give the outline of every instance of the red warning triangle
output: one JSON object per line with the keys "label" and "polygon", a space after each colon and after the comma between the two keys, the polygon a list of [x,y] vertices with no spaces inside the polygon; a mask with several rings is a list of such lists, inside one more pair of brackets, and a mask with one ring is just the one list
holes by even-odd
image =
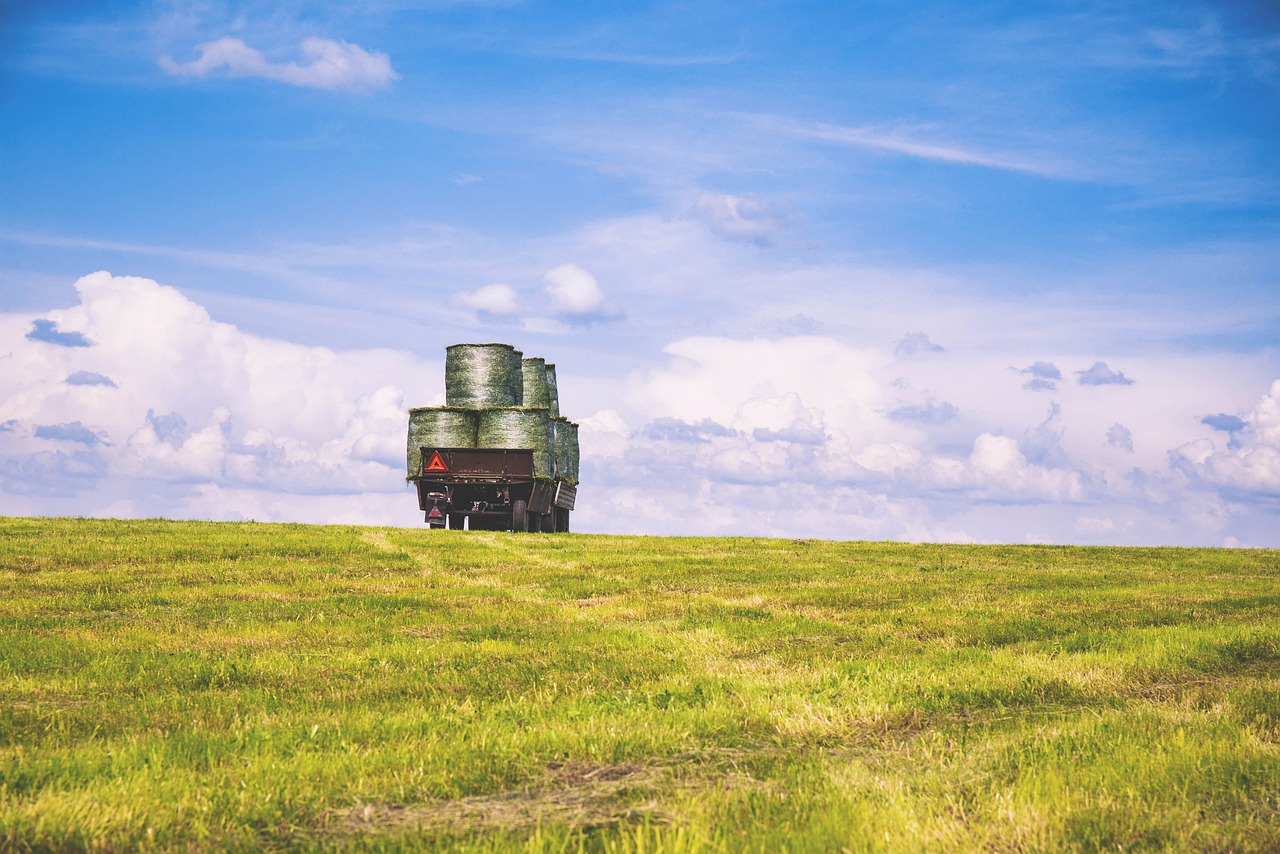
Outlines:
{"label": "red warning triangle", "polygon": [[425,472],[448,472],[449,470],[438,451],[434,451],[432,456],[428,463],[424,469]]}

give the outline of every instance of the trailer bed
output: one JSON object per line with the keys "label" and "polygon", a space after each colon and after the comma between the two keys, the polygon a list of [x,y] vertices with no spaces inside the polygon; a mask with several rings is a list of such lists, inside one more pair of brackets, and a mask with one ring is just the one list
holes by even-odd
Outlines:
{"label": "trailer bed", "polygon": [[533,451],[524,449],[422,448],[417,475],[409,479],[415,484],[420,506],[430,527],[553,532],[568,532],[570,514],[576,502],[576,486],[560,478],[541,478],[534,475]]}

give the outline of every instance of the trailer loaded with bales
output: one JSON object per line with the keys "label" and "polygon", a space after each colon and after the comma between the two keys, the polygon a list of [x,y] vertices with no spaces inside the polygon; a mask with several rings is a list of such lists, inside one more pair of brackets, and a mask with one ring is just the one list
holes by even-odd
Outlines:
{"label": "trailer loaded with bales", "polygon": [[578,480],[578,425],[560,415],[555,366],[539,358],[528,358],[509,344],[458,344],[447,347],[445,368],[446,406],[410,408],[407,447],[408,480],[415,485],[420,507],[430,528],[548,532],[568,532],[570,511],[574,510]]}

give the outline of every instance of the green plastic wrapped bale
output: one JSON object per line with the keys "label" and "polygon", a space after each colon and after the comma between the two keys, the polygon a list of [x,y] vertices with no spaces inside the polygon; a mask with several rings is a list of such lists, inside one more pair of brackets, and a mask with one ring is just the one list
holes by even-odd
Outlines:
{"label": "green plastic wrapped bale", "polygon": [[526,357],[522,359],[523,390],[524,400],[522,405],[528,408],[540,408],[550,410],[550,398],[545,359],[538,357]]}
{"label": "green plastic wrapped bale", "polygon": [[475,410],[445,407],[410,408],[407,445],[407,468],[409,478],[421,475],[421,447],[438,448],[476,448],[478,414]]}
{"label": "green plastic wrapped bale", "polygon": [[560,417],[560,412],[556,371],[556,367],[552,362],[545,364],[545,380],[548,387],[548,409],[552,417]]}
{"label": "green plastic wrapped bale", "polygon": [[579,457],[578,424],[562,417],[553,418],[556,459],[556,472],[558,477],[573,485],[577,485],[579,478]]}
{"label": "green plastic wrapped bale", "polygon": [[521,407],[488,408],[478,413],[477,448],[512,448],[533,450],[534,477],[551,478],[554,472],[554,438],[547,410]]}
{"label": "green plastic wrapped bale", "polygon": [[523,402],[522,353],[510,345],[497,343],[485,344],[458,344],[447,347],[445,368],[446,402],[449,407],[473,409],[485,409],[494,407],[521,406]]}

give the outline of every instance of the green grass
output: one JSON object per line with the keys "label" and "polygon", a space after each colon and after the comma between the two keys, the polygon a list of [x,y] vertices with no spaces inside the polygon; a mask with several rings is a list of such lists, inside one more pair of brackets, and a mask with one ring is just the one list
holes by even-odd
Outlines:
{"label": "green grass", "polygon": [[0,519],[0,850],[267,849],[618,851],[1280,850],[1280,553],[1269,551],[948,546],[744,539],[652,538],[143,521]]}

